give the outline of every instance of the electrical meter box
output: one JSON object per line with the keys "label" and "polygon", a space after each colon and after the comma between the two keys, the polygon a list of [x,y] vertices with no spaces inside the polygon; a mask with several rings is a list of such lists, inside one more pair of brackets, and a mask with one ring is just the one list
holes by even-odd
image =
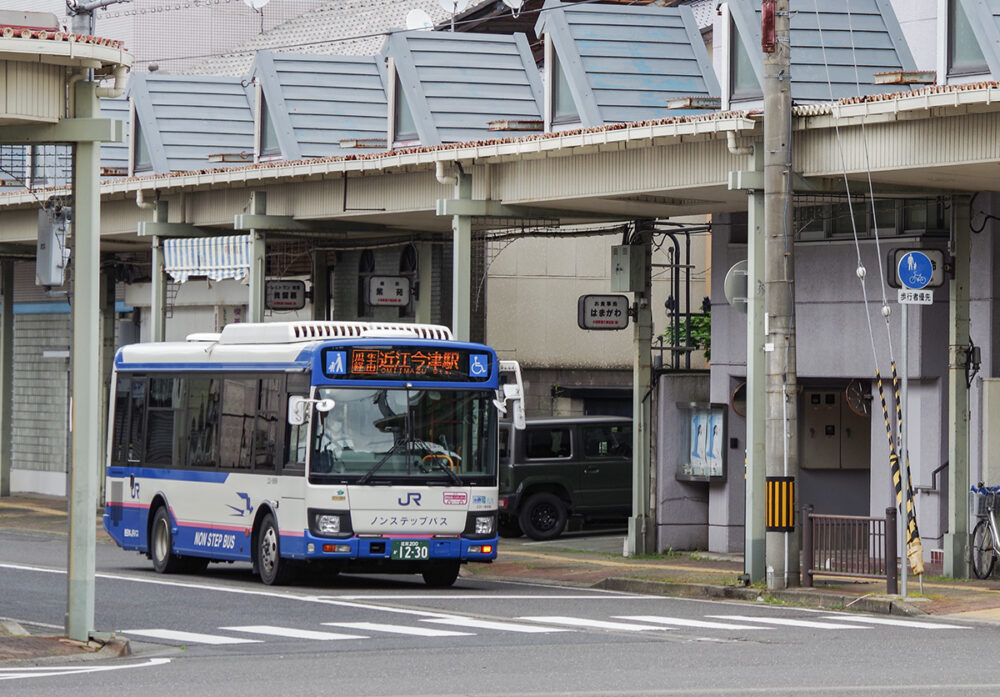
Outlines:
{"label": "electrical meter box", "polygon": [[48,287],[59,287],[64,284],[65,272],[70,254],[67,244],[67,230],[72,218],[71,208],[67,206],[56,207],[47,205],[38,211],[38,232],[36,254],[36,284]]}
{"label": "electrical meter box", "polygon": [[618,245],[612,247],[611,292],[642,292],[649,277],[649,270],[647,266],[647,259],[644,245]]}

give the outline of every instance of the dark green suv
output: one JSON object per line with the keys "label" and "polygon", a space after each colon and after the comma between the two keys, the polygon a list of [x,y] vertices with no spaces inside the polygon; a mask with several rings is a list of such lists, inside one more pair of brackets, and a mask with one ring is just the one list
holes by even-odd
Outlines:
{"label": "dark green suv", "polygon": [[632,420],[625,417],[589,417],[529,420],[524,431],[516,430],[508,422],[500,425],[500,452],[499,531],[502,536],[515,537],[524,534],[536,540],[552,539],[562,534],[570,515],[579,515],[587,519],[626,516],[632,511]]}

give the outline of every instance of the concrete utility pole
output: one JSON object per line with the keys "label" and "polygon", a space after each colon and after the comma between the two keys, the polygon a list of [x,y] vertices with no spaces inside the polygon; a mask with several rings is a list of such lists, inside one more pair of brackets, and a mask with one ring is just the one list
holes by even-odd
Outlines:
{"label": "concrete utility pole", "polygon": [[762,0],[762,48],[764,52],[764,192],[765,248],[764,252],[766,415],[765,457],[766,462],[768,522],[765,543],[766,577],[769,590],[799,585],[800,534],[794,524],[795,484],[798,472],[797,397],[793,244],[791,218],[791,145],[790,41],[788,0]]}

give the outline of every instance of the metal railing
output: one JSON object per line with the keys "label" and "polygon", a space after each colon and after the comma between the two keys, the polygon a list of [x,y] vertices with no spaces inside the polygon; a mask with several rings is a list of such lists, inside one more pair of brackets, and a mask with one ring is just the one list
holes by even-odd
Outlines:
{"label": "metal railing", "polygon": [[886,508],[886,518],[813,514],[811,505],[803,510],[803,586],[812,587],[815,576],[830,576],[876,578],[886,578],[888,594],[898,594],[898,565],[896,530],[897,512],[895,508]]}

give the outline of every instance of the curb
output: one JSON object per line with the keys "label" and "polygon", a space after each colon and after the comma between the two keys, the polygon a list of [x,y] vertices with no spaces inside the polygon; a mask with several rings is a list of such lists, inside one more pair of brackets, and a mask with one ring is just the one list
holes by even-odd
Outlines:
{"label": "curb", "polygon": [[765,602],[771,600],[833,610],[852,610],[880,614],[915,617],[927,615],[924,611],[902,600],[884,596],[856,596],[796,589],[767,592],[751,587],[665,582],[619,577],[609,577],[591,586],[597,589],[643,594],[691,598],[722,599]]}

